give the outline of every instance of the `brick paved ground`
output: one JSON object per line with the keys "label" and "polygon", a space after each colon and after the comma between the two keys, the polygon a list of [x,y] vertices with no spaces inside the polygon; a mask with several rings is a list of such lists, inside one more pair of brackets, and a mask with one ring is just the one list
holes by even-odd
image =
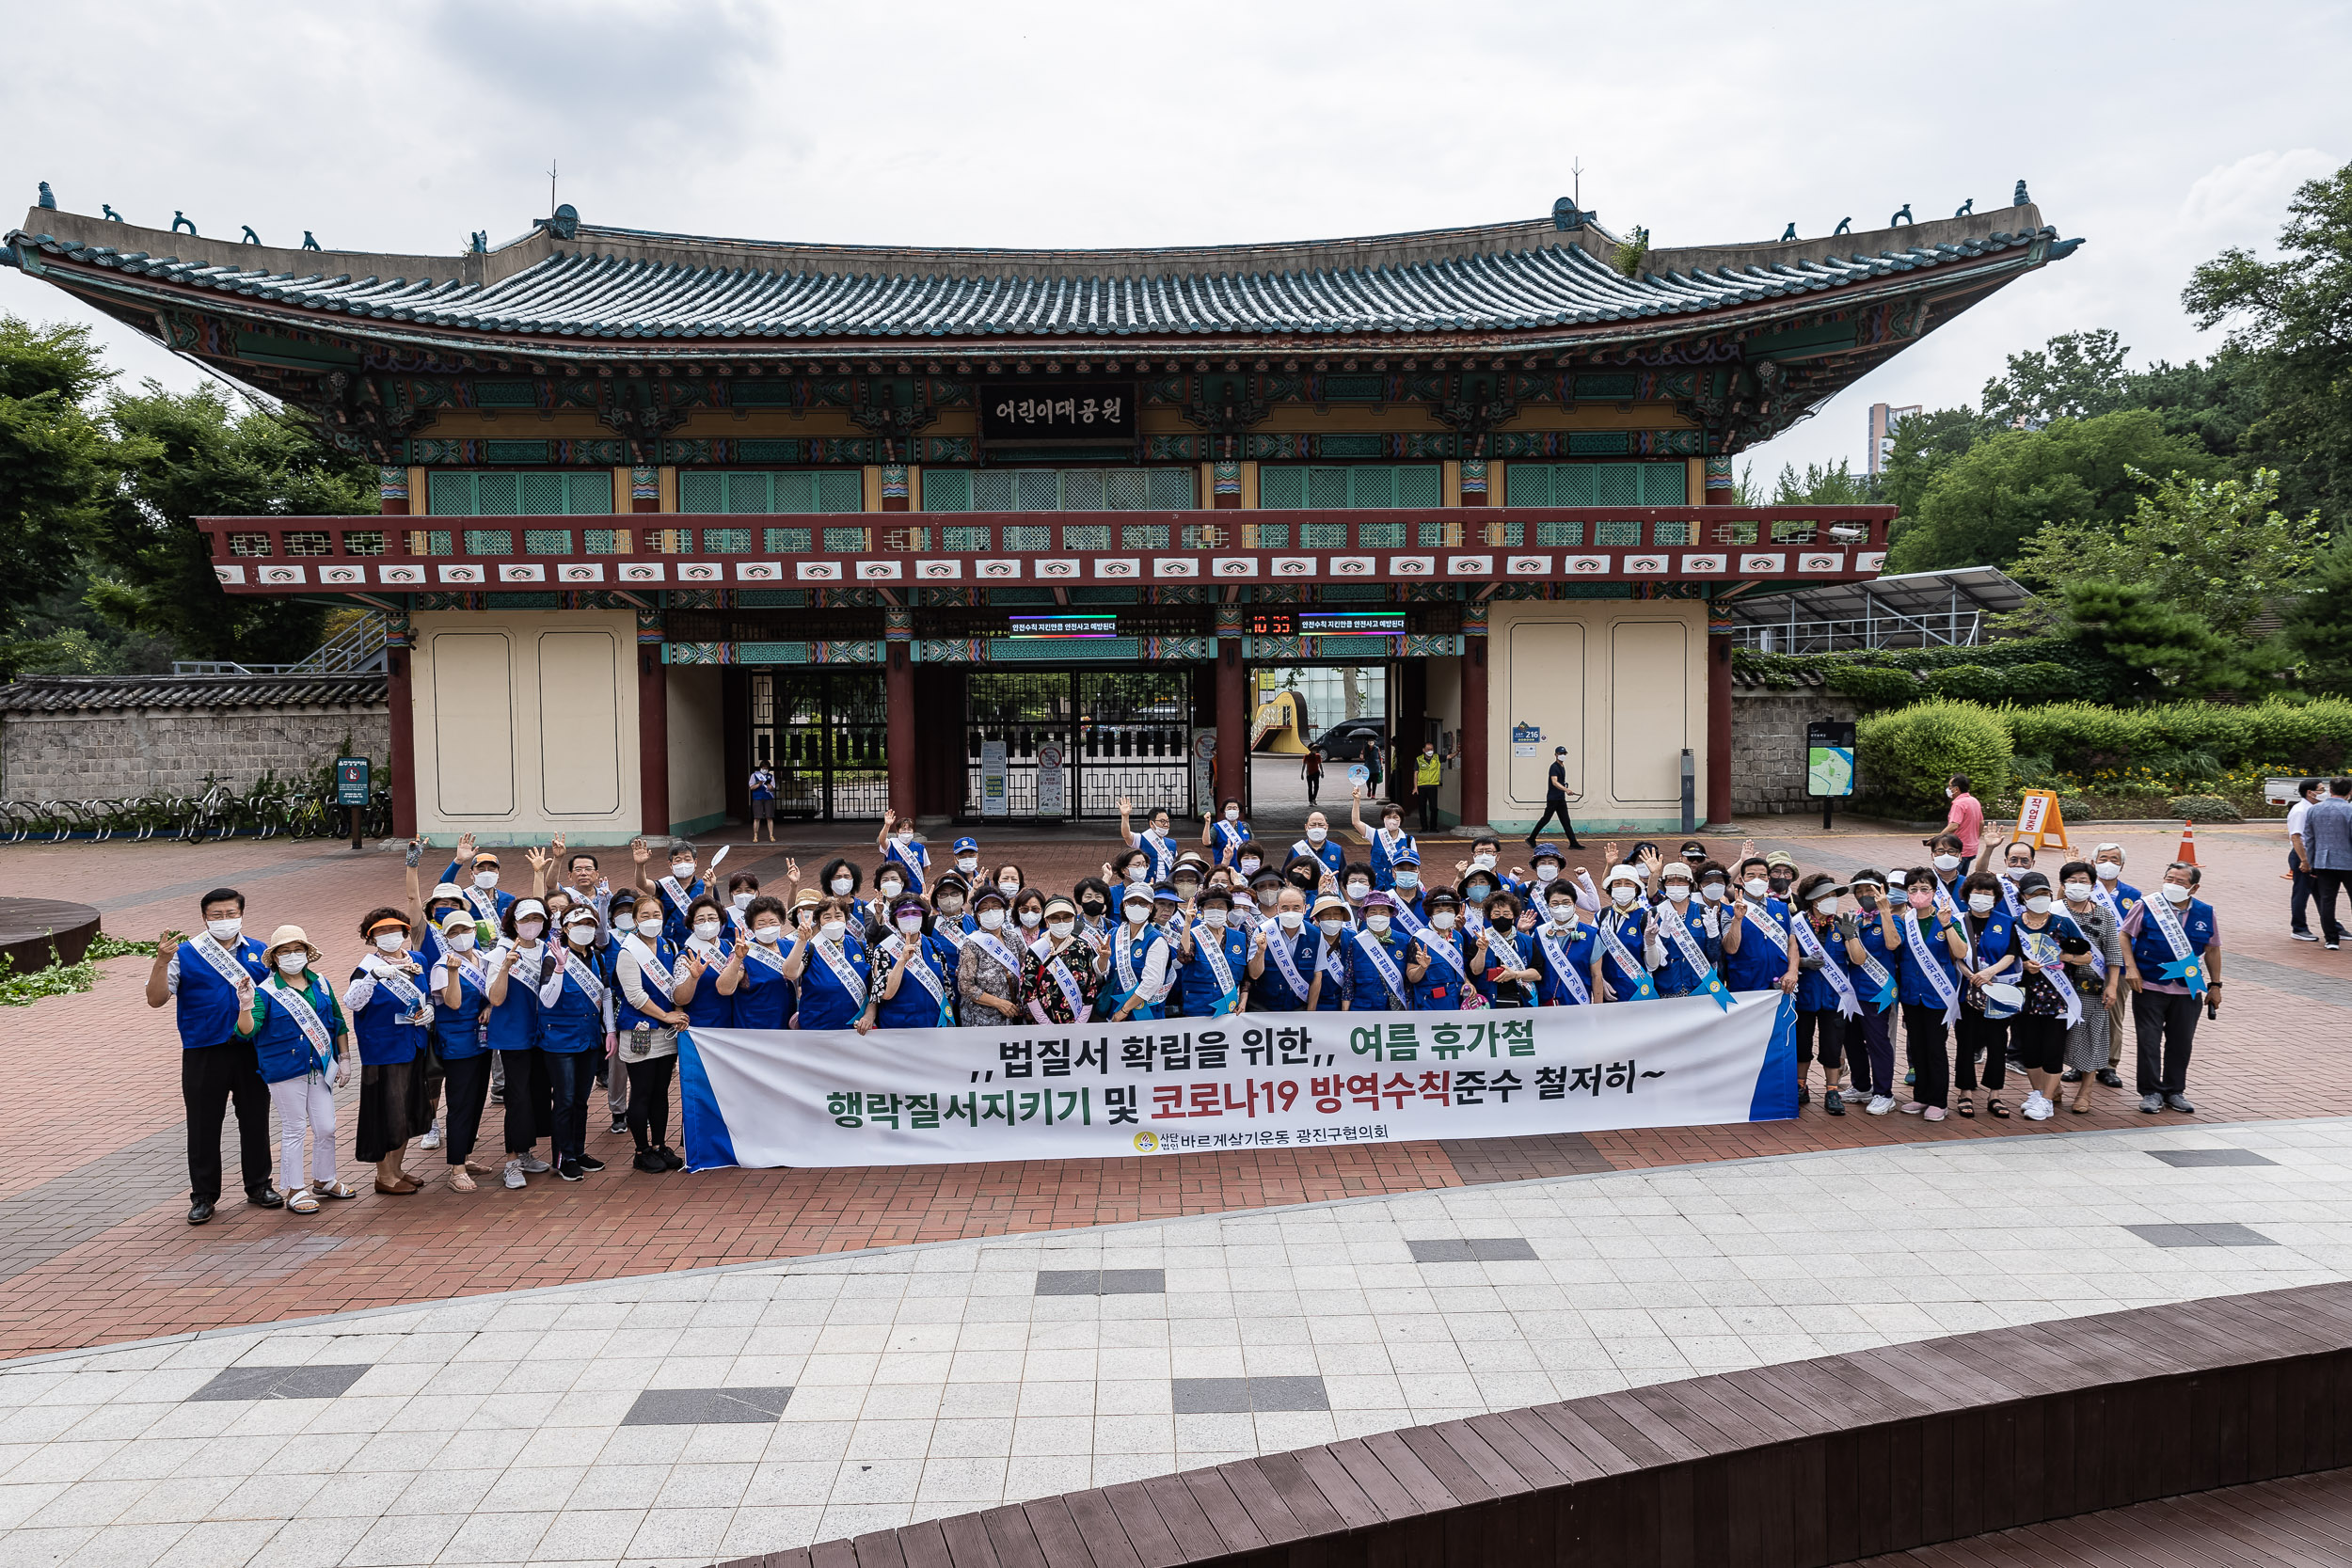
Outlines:
{"label": "brick paved ground", "polygon": [[[593,1119],[591,1144],[613,1167],[584,1183],[457,1195],[437,1186],[407,1199],[366,1196],[306,1220],[246,1208],[232,1197],[210,1227],[184,1226],[184,1147],[170,1016],[143,1006],[144,958],[110,961],[96,991],[8,1012],[0,1072],[18,1132],[0,1149],[0,1356],[226,1324],[723,1262],[1621,1168],[1906,1141],[2033,1132],[2049,1136],[2139,1122],[2134,1095],[2102,1090],[2096,1113],[2041,1123],[1824,1117],[1815,1106],[1794,1122],[1556,1137],[1102,1161],[647,1177],[631,1171]],[[2233,1119],[2352,1113],[2352,1087],[2306,1065],[2343,1039],[2352,1001],[2352,957],[2287,941],[2280,831],[2276,824],[2200,831],[2208,888],[2224,915],[2228,1008],[2201,1037],[2191,1088],[2206,1117]],[[357,919],[402,885],[397,855],[276,841],[268,844],[0,846],[0,893],[75,897],[98,904],[114,934],[152,938],[163,927],[193,927],[199,895],[224,881],[249,893],[251,931],[295,921],[342,966],[358,951]],[[1742,830],[1831,869],[1916,859],[1918,835],[1768,818]],[[1109,838],[1039,834],[1008,845],[1035,880],[1056,886],[1098,869]],[[2116,830],[2132,853],[2131,880],[2153,884],[2178,834]],[[871,844],[803,838],[787,846],[808,877],[834,851],[872,861]],[[731,857],[773,879],[783,860],[765,846]],[[437,1175],[439,1156],[418,1153],[412,1166]]]}

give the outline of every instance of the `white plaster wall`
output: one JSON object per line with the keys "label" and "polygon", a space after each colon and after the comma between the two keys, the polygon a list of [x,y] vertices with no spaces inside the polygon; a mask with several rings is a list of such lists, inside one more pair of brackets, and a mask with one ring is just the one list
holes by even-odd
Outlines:
{"label": "white plaster wall", "polygon": [[667,672],[670,810],[674,831],[688,832],[707,831],[725,820],[725,791],[722,670],[713,666],[669,666]]}

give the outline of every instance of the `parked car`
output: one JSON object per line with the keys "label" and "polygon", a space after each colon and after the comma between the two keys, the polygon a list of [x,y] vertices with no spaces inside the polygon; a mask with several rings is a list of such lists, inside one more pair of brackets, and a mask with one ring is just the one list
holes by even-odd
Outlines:
{"label": "parked car", "polygon": [[1313,742],[1330,764],[1342,766],[1360,761],[1366,742],[1373,744],[1376,754],[1386,759],[1387,734],[1384,722],[1369,719],[1359,719],[1342,722],[1331,727]]}

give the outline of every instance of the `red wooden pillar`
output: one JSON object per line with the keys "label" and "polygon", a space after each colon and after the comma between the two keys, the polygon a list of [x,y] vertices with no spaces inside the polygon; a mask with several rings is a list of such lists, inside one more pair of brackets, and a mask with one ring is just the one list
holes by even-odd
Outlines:
{"label": "red wooden pillar", "polygon": [[912,820],[918,816],[920,800],[916,715],[912,654],[912,613],[906,609],[885,609],[885,656],[886,756],[890,807],[900,818]]}
{"label": "red wooden pillar", "polygon": [[1728,614],[1710,609],[1707,642],[1707,741],[1706,823],[1716,826],[1728,824],[1733,816],[1732,793],[1733,743],[1732,622]]}
{"label": "red wooden pillar", "polygon": [[1459,804],[1461,828],[1466,831],[1484,830],[1488,824],[1488,764],[1490,752],[1487,647],[1486,605],[1466,606],[1464,649],[1460,669]]}
{"label": "red wooden pillar", "polygon": [[408,470],[404,467],[383,464],[379,468],[379,487],[380,515],[405,515],[410,514],[411,508],[408,482]]}
{"label": "red wooden pillar", "polygon": [[388,643],[387,653],[389,721],[389,751],[393,836],[405,839],[417,833],[416,778],[410,657],[405,631],[401,631],[396,643]]}
{"label": "red wooden pillar", "polygon": [[1215,680],[1215,721],[1216,746],[1215,768],[1216,800],[1204,803],[1204,809],[1221,813],[1225,799],[1240,800],[1245,816],[1248,815],[1248,778],[1249,722],[1247,667],[1243,657],[1242,608],[1238,605],[1219,605],[1216,611],[1216,657]]}
{"label": "red wooden pillar", "polygon": [[671,830],[668,764],[666,674],[660,642],[640,644],[638,701],[640,723],[641,832],[651,839],[666,839]]}

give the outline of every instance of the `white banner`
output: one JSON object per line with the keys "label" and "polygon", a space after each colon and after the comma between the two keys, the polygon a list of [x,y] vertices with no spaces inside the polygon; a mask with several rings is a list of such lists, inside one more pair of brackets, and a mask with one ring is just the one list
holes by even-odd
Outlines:
{"label": "white banner", "polygon": [[1745,993],[1728,1012],[1705,996],[1608,1005],[1467,1012],[1271,1013],[1161,1021],[1143,1033],[1133,1024],[839,1031],[679,1031],[683,1128],[689,1167],[850,1166],[1159,1154],[1714,1124],[1794,1117],[1797,1106],[1792,1004],[1779,991]]}

